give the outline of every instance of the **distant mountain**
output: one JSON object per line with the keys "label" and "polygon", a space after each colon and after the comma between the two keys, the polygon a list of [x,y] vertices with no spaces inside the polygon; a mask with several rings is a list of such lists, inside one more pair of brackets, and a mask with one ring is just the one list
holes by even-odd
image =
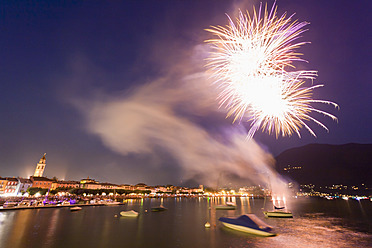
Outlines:
{"label": "distant mountain", "polygon": [[372,144],[359,144],[351,143],[349,144],[339,145],[317,144],[311,144],[304,146],[287,150],[276,157],[276,162],[277,170],[282,174],[294,180],[300,184],[314,184],[318,186],[337,184],[350,185],[360,185],[363,183],[372,188]]}

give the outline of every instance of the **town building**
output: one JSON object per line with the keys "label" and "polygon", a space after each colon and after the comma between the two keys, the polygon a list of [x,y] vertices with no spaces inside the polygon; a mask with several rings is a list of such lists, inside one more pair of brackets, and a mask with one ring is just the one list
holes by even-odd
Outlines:
{"label": "town building", "polygon": [[102,187],[100,183],[94,179],[89,178],[89,175],[87,178],[83,179],[80,180],[80,188],[89,189],[101,189]]}
{"label": "town building", "polygon": [[81,188],[88,189],[101,189],[102,187],[100,183],[96,182],[91,182],[87,183],[81,184]]}
{"label": "town building", "polygon": [[94,179],[89,178],[89,175],[87,178],[83,179],[80,180],[80,184],[90,183],[94,183],[98,182]]}
{"label": "town building", "polygon": [[117,189],[119,188],[118,185],[110,183],[101,183],[101,189]]}
{"label": "town building", "polygon": [[18,184],[17,195],[26,193],[28,188],[32,187],[32,183],[33,184],[31,180],[30,179],[22,178],[18,178],[18,182],[19,182]]}
{"label": "town building", "polygon": [[52,185],[53,181],[54,180],[44,177],[37,177],[31,176],[30,179],[32,182],[32,187],[42,188],[46,189],[50,189]]}
{"label": "town building", "polygon": [[133,185],[123,184],[121,185],[120,186],[119,184],[118,189],[129,190],[134,190],[134,186]]}
{"label": "town building", "polygon": [[16,196],[17,194],[18,180],[18,179],[13,177],[13,178],[8,177],[7,180],[7,181],[3,195],[6,196]]}
{"label": "town building", "polygon": [[56,181],[52,182],[52,183],[51,189],[53,190],[59,188],[71,189],[74,188],[80,188],[80,182],[76,181],[66,181],[62,180],[60,181]]}
{"label": "town building", "polygon": [[134,188],[135,190],[146,191],[144,190],[149,190],[149,188],[146,184],[142,183],[139,183],[135,185]]}
{"label": "town building", "polygon": [[7,182],[7,179],[5,178],[0,178],[0,195],[4,194]]}

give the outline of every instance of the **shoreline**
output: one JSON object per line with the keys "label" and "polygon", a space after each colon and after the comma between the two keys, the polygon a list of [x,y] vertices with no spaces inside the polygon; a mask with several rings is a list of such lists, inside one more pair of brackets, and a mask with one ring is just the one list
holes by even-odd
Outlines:
{"label": "shoreline", "polygon": [[125,203],[122,203],[120,202],[116,204],[92,203],[83,204],[57,205],[53,205],[35,206],[24,206],[8,207],[4,208],[2,207],[0,208],[0,212],[5,211],[18,210],[35,209],[54,208],[61,208],[76,207],[76,206],[80,207],[99,206],[116,206],[125,205]]}

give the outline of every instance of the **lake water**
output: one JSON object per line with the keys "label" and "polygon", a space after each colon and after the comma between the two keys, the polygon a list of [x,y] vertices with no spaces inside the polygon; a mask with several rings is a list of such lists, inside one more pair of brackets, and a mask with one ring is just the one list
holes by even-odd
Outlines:
{"label": "lake water", "polygon": [[[318,198],[302,198],[292,200],[287,204],[294,215],[293,219],[266,219],[262,212],[264,200],[245,197],[239,198],[201,198],[160,198],[127,200],[127,204],[116,206],[105,206],[83,207],[82,211],[72,212],[67,208],[6,211],[0,213],[0,248],[46,247],[56,248],[63,247],[167,247],[222,247],[320,247],[372,247],[372,202],[368,200],[329,200]],[[253,236],[225,228],[217,219],[222,216],[238,216],[247,213],[253,213],[270,225],[274,227],[279,235],[265,238]],[[225,201],[234,201],[237,205],[237,210],[215,210],[213,206],[225,203]],[[120,211],[133,209],[140,213],[139,218],[120,217]],[[162,212],[151,212],[150,208],[162,204],[169,210]],[[265,201],[265,207],[269,210],[272,206],[270,201]],[[211,228],[205,228],[204,223],[211,222]]]}

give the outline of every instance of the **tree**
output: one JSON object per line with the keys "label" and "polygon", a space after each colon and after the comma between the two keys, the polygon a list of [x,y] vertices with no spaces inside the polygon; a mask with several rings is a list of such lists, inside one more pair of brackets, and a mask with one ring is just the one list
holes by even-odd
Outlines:
{"label": "tree", "polygon": [[35,195],[36,193],[40,193],[41,195],[45,195],[48,191],[48,189],[41,188],[37,187],[31,187],[27,189],[28,194],[31,195]]}

